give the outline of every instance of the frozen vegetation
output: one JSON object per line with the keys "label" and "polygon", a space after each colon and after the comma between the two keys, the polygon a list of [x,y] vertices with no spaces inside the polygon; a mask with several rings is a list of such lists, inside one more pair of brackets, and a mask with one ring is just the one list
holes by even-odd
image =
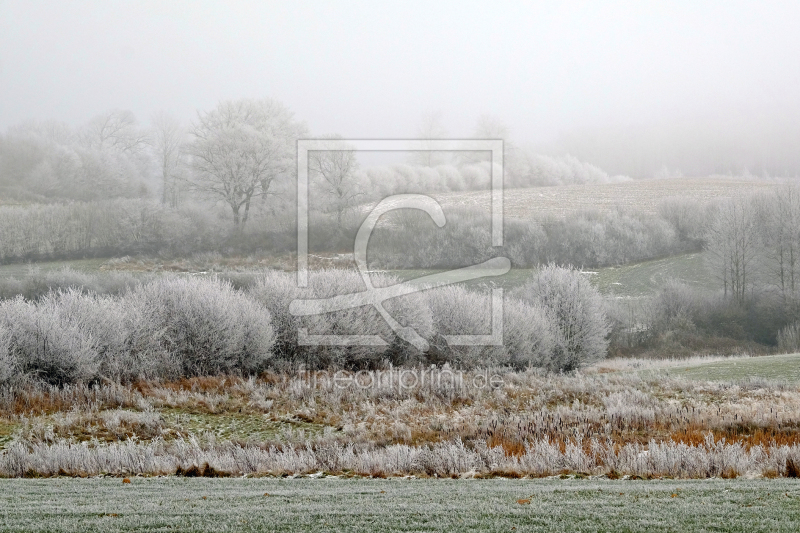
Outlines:
{"label": "frozen vegetation", "polygon": [[196,378],[170,382],[137,382],[131,386],[110,384],[102,386],[40,386],[4,390],[1,398],[6,436],[0,461],[0,473],[7,476],[179,474],[200,476],[281,475],[318,473],[379,477],[413,475],[425,477],[538,477],[565,474],[675,478],[800,476],[800,443],[797,432],[800,395],[797,383],[754,379],[716,382],[652,370],[644,372],[617,371],[601,365],[570,375],[492,369],[461,373],[448,369],[399,369],[365,372],[311,372],[298,375],[265,374],[258,378]]}
{"label": "frozen vegetation", "polygon": [[[356,271],[332,270],[313,273],[308,289],[297,288],[293,274],[272,271],[255,277],[248,289],[235,289],[230,281],[213,278],[166,276],[129,284],[123,279],[117,295],[98,294],[74,285],[46,293],[34,301],[19,297],[0,301],[0,377],[7,386],[39,381],[58,385],[113,380],[159,379],[226,374],[256,375],[267,370],[290,370],[302,365],[308,368],[374,368],[393,364],[451,363],[463,369],[490,364],[570,370],[601,358],[606,353],[608,325],[598,293],[576,270],[549,266],[532,279],[529,291],[523,286],[518,298],[508,297],[505,302],[505,346],[478,347],[467,354],[448,346],[442,335],[474,334],[489,327],[489,295],[465,290],[431,289],[391,300],[386,307],[401,323],[436,345],[425,353],[399,339],[372,306],[302,317],[289,314],[289,303],[298,298],[319,298],[361,292],[364,283]],[[386,347],[336,346],[302,346],[297,339],[299,327],[314,333],[380,335],[391,344]],[[396,278],[375,276],[377,286],[396,283]],[[545,278],[549,291],[544,293],[537,289]],[[441,305],[447,305],[453,312],[441,313]]]}
{"label": "frozen vegetation", "polygon": [[461,531],[465,530],[567,532],[604,529],[611,523],[616,530],[658,532],[718,529],[734,532],[768,531],[789,533],[797,530],[800,490],[797,481],[668,480],[653,482],[594,480],[522,480],[511,483],[505,480],[458,481],[303,479],[132,479],[129,485],[117,479],[65,480],[0,480],[0,527],[10,530],[41,531],[134,531],[162,529],[192,532],[232,530],[311,531]]}

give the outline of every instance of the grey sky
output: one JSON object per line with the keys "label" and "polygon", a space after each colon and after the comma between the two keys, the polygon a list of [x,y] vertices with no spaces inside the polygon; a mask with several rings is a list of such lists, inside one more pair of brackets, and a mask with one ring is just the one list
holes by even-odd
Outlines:
{"label": "grey sky", "polygon": [[28,118],[52,118],[77,124],[109,108],[131,109],[143,123],[157,110],[168,110],[185,119],[225,98],[271,96],[286,103],[316,133],[337,132],[348,137],[410,137],[424,112],[440,110],[446,126],[454,136],[468,136],[480,114],[496,115],[506,122],[517,141],[546,141],[575,130],[642,123],[712,113],[746,112],[778,117],[797,112],[800,92],[800,2],[391,2],[138,2],[0,1],[0,129]]}

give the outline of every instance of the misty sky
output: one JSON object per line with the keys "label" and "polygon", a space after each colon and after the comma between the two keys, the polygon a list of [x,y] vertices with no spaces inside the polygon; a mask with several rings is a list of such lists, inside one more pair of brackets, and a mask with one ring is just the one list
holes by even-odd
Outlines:
{"label": "misty sky", "polygon": [[284,102],[317,133],[335,132],[351,138],[412,137],[423,113],[439,110],[452,137],[469,136],[479,114],[501,117],[518,142],[546,142],[574,132],[661,122],[674,119],[691,124],[695,117],[748,116],[762,121],[796,115],[800,105],[800,2],[343,2],[222,2],[0,1],[0,130],[23,120],[52,118],[77,125],[110,108],[130,109],[145,124],[154,111],[167,110],[186,120],[222,99],[269,96]]}

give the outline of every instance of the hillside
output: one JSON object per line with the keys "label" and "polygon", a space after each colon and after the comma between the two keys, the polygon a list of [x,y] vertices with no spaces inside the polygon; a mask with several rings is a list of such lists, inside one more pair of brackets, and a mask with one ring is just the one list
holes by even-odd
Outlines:
{"label": "hillside", "polygon": [[[739,194],[770,190],[780,184],[774,181],[762,181],[715,177],[701,178],[684,178],[640,180],[608,184],[571,185],[522,189],[506,189],[504,193],[504,209],[506,217],[519,218],[546,215],[561,217],[576,211],[590,209],[605,211],[618,207],[633,208],[646,213],[656,213],[659,203],[665,198],[683,196],[702,201],[719,198],[729,198]],[[490,201],[489,191],[470,191],[466,192],[440,193],[431,195],[445,208],[455,206],[488,208]]]}
{"label": "hillside", "polygon": [[620,297],[639,297],[654,294],[670,280],[678,281],[700,290],[706,290],[720,286],[719,280],[714,277],[705,263],[704,254],[700,253],[691,253],[621,266],[604,268],[590,274],[593,283],[604,295]]}

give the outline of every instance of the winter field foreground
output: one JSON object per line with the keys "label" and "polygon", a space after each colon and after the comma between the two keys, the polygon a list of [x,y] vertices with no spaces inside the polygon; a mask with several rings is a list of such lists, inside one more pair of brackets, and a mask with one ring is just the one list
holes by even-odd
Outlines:
{"label": "winter field foreground", "polygon": [[610,530],[660,532],[665,531],[795,532],[800,526],[800,483],[796,480],[693,480],[629,481],[552,479],[544,480],[454,480],[282,479],[226,479],[134,478],[129,485],[113,479],[0,480],[0,530],[5,531],[278,531],[534,531],[561,532]]}
{"label": "winter field foreground", "polygon": [[349,477],[544,477],[556,475],[656,478],[800,477],[800,389],[795,372],[800,355],[750,358],[698,358],[680,361],[608,360],[578,372],[560,375],[535,371],[511,372],[479,370],[463,373],[446,369],[398,369],[355,373],[264,374],[258,378],[214,377],[97,386],[75,385],[4,390],[0,398],[0,473],[3,477],[172,475],[221,477],[238,476],[339,475]]}

